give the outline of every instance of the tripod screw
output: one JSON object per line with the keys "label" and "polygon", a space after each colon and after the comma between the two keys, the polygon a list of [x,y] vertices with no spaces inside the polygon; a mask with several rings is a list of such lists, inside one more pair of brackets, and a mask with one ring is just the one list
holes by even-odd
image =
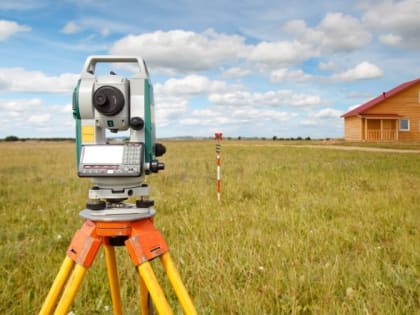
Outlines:
{"label": "tripod screw", "polygon": [[136,200],[136,207],[139,208],[149,208],[153,206],[154,206],[154,200],[145,200],[139,199],[141,200]]}
{"label": "tripod screw", "polygon": [[94,201],[88,201],[86,205],[87,209],[92,210],[102,210],[106,208],[106,202],[101,200],[96,200]]}

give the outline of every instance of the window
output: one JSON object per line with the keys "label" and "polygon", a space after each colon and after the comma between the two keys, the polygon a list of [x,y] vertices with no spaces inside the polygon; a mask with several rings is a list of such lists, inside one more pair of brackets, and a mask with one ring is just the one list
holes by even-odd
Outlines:
{"label": "window", "polygon": [[409,131],[410,129],[410,123],[409,119],[401,119],[399,120],[400,128],[399,126],[400,131]]}

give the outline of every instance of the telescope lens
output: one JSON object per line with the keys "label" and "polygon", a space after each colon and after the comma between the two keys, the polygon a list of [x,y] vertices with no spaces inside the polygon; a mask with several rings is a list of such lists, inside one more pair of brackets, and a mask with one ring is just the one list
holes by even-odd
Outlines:
{"label": "telescope lens", "polygon": [[115,87],[109,86],[102,86],[96,90],[93,96],[92,102],[97,111],[107,116],[112,116],[118,114],[123,109],[124,105],[124,97],[121,91]]}

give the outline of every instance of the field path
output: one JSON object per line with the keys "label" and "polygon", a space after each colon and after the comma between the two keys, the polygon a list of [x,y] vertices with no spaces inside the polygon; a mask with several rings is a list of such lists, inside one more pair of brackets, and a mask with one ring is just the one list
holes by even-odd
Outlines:
{"label": "field path", "polygon": [[292,147],[311,148],[330,149],[334,150],[353,151],[379,152],[399,153],[403,153],[420,154],[420,150],[412,149],[403,149],[381,148],[368,147],[350,146],[337,145],[327,144],[320,144],[316,145],[304,144],[286,144],[282,143],[276,144],[278,143],[256,143],[252,144],[248,143],[244,144],[234,143],[234,144],[230,143],[227,145],[240,146],[262,146],[268,147],[266,146]]}
{"label": "field path", "polygon": [[311,148],[317,148],[332,149],[350,151],[360,151],[377,152],[381,152],[400,153],[415,153],[420,154],[420,150],[406,149],[402,149],[380,148],[366,147],[350,146],[328,145],[299,145],[299,146]]}

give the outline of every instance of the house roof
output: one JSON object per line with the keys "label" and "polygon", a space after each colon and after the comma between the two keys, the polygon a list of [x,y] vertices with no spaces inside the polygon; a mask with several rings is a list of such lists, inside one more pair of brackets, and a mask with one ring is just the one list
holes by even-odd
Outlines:
{"label": "house roof", "polygon": [[398,93],[407,89],[415,84],[420,82],[420,78],[414,80],[403,83],[388,91],[387,92],[383,92],[382,94],[359,106],[342,115],[341,117],[348,117],[362,114],[367,110],[375,106],[385,100],[393,96]]}

